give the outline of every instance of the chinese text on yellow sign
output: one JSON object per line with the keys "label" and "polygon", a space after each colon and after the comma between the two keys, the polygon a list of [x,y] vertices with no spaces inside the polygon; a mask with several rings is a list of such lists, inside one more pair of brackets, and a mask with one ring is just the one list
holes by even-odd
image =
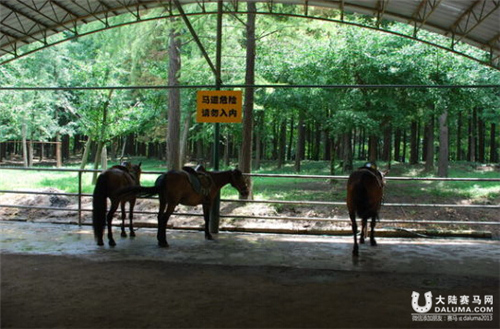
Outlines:
{"label": "chinese text on yellow sign", "polygon": [[240,123],[242,120],[242,91],[197,91],[197,122],[214,123]]}

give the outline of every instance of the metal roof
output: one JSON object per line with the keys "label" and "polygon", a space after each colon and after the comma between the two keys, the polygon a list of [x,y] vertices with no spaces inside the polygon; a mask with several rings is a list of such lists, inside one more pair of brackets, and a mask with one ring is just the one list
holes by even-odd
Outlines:
{"label": "metal roof", "polygon": [[[279,4],[293,4],[301,6],[301,14],[296,16],[324,19],[325,11],[311,10],[317,7],[339,10],[340,20],[328,19],[350,24],[344,14],[349,13],[357,13],[374,17],[365,27],[391,32],[381,23],[385,20],[403,22],[413,26],[412,34],[402,35],[422,41],[419,37],[420,30],[427,30],[447,36],[450,43],[441,47],[458,53],[465,54],[459,49],[462,42],[484,50],[489,56],[468,56],[500,70],[500,0],[342,0],[338,1],[316,0],[249,0],[264,4],[257,11],[263,14],[287,14]],[[161,7],[165,8],[163,17],[179,15],[173,0],[0,0],[0,64],[63,41],[89,33],[114,27],[111,17],[124,14],[130,16],[130,24],[144,21],[145,10]],[[188,14],[212,13],[209,8],[210,4],[217,1],[201,0],[177,0],[181,5],[196,4],[189,8]],[[224,12],[244,13],[246,8],[238,3],[246,0],[230,0],[224,1]],[[100,22],[93,31],[82,31],[82,26],[93,21]],[[58,33],[61,38],[48,38]]]}

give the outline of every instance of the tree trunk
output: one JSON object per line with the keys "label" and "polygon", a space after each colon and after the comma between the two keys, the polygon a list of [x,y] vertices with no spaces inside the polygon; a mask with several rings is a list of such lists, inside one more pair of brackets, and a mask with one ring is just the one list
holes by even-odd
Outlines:
{"label": "tree trunk", "polygon": [[403,140],[403,144],[402,157],[401,162],[405,163],[406,162],[407,144],[407,135],[406,130],[403,130],[402,132]]}
{"label": "tree trunk", "polygon": [[369,138],[369,161],[376,164],[378,156],[378,137],[374,135],[370,135]]}
{"label": "tree trunk", "polygon": [[127,144],[127,137],[125,136],[123,137],[122,138],[122,145],[120,155],[120,159],[124,158],[125,154],[125,152]]}
{"label": "tree trunk", "polygon": [[290,160],[292,159],[293,140],[294,138],[294,117],[292,114],[290,122],[290,132],[288,146],[287,155],[287,159]]}
{"label": "tree trunk", "polygon": [[394,140],[394,157],[395,161],[402,162],[400,151],[401,137],[401,131],[402,130],[398,129],[395,131]]}
{"label": "tree trunk", "polygon": [[[330,160],[329,158],[330,164],[330,175],[335,175],[335,140],[334,142],[333,138],[329,138],[329,148]],[[332,179],[330,183],[332,183],[333,185],[334,180]]]}
{"label": "tree trunk", "polygon": [[434,116],[431,116],[429,121],[425,128],[426,141],[425,148],[425,171],[430,172],[434,169]]}
{"label": "tree trunk", "polygon": [[382,159],[385,161],[390,162],[391,160],[392,146],[392,128],[390,124],[387,124],[387,125],[384,130],[384,141]]}
{"label": "tree trunk", "polygon": [[[358,133],[358,141],[359,139],[358,146],[358,159],[362,159],[365,160],[366,158],[365,142],[366,136],[365,129],[360,129]],[[356,130],[354,130],[354,135],[356,135]]]}
{"label": "tree trunk", "polygon": [[186,115],[185,119],[184,120],[183,128],[180,140],[180,153],[179,151],[180,157],[179,155],[180,161],[179,159],[181,167],[184,163],[187,156],[188,136],[190,121],[191,120],[190,115]]}
{"label": "tree trunk", "polygon": [[[244,102],[244,115],[243,120],[242,143],[240,154],[239,168],[243,173],[251,173],[252,157],[252,145],[254,94],[254,87],[248,87],[245,89]],[[256,9],[256,4],[250,1],[247,5],[248,15],[247,13],[246,34],[246,67],[245,84],[250,85],[255,85],[255,56],[256,48],[255,31]],[[249,198],[252,198],[251,181],[248,177],[247,184],[250,188],[250,193]]]}
{"label": "tree trunk", "polygon": [[463,159],[462,152],[462,112],[460,112],[458,113],[457,124],[457,132],[456,141],[457,139],[456,146],[456,159],[457,161],[461,161]]}
{"label": "tree trunk", "polygon": [[59,132],[56,135],[56,167],[59,168],[62,166],[62,147],[61,136]]}
{"label": "tree trunk", "polygon": [[91,147],[92,138],[89,136],[85,144],[81,162],[80,169],[84,170],[87,164]]}
{"label": "tree trunk", "polygon": [[439,132],[440,130],[439,139],[439,151],[438,172],[438,177],[448,177],[449,148],[448,132],[447,115],[447,111],[446,108],[439,118]]}
{"label": "tree trunk", "polygon": [[305,147],[305,131],[306,133],[304,114],[302,110],[301,110],[299,114],[298,130],[297,143],[295,158],[295,167],[294,167],[296,172],[300,172],[301,168],[301,162]]}
{"label": "tree trunk", "polygon": [[27,132],[26,125],[24,122],[22,125],[22,145],[23,159],[23,163],[24,167],[28,167],[28,155],[27,136]]}
{"label": "tree trunk", "polygon": [[312,160],[318,161],[320,159],[321,143],[322,136],[322,132],[321,128],[320,123],[316,123],[315,126],[315,138],[314,151]]}
{"label": "tree trunk", "polygon": [[[107,115],[109,104],[113,94],[114,90],[110,90],[106,101],[103,106],[103,115],[101,125],[101,129],[96,153],[94,163],[94,169],[98,169],[99,163],[101,160],[101,155],[103,147],[105,147],[105,138],[107,123]],[[94,172],[92,182],[93,185],[95,185],[97,180],[97,172]],[[102,160],[106,160],[108,159],[104,159]]]}
{"label": "tree trunk", "polygon": [[[94,170],[97,170],[99,166],[99,164],[101,160],[102,151],[104,144],[102,141],[98,141],[97,148],[97,150],[95,156],[93,167]],[[92,184],[94,185],[96,184],[98,173],[96,172],[93,173]]]}
{"label": "tree trunk", "polygon": [[483,163],[485,163],[485,127],[484,122],[481,117],[478,117],[477,123],[478,139],[478,162]]}
{"label": "tree trunk", "polygon": [[226,131],[226,136],[224,146],[223,162],[227,168],[230,164],[230,145],[231,135],[229,130]]}
{"label": "tree trunk", "polygon": [[418,164],[418,124],[416,120],[415,120],[411,123],[410,144],[410,164]]}
{"label": "tree trunk", "polygon": [[108,166],[107,159],[107,148],[105,144],[104,144],[102,148],[101,154],[100,159],[101,157],[101,169],[103,170],[107,170]]}
{"label": "tree trunk", "polygon": [[496,144],[496,125],[495,123],[491,123],[490,130],[490,155],[489,159],[490,163],[496,163],[499,161],[498,158],[498,152]]}
{"label": "tree trunk", "polygon": [[34,135],[32,131],[30,138],[30,139],[28,142],[28,167],[32,167],[34,162],[33,160],[34,158]]}
{"label": "tree trunk", "polygon": [[284,163],[286,152],[285,154],[286,148],[286,119],[282,119],[279,130],[279,139],[278,154],[277,169],[281,169]]}
{"label": "tree trunk", "polygon": [[476,128],[477,114],[475,108],[472,112],[472,114],[469,119],[468,138],[469,136],[468,143],[468,158],[467,160],[471,162],[475,162],[476,160]]}
{"label": "tree trunk", "polygon": [[261,131],[262,130],[258,129],[255,132],[255,153],[254,168],[255,170],[259,170],[261,166],[262,147],[261,142]]}
{"label": "tree trunk", "polygon": [[[173,88],[168,90],[168,123],[166,141],[167,164],[168,168],[178,170],[181,168],[180,149],[180,89],[176,88]],[[175,86],[179,84],[179,76],[181,67],[180,46],[181,48],[180,33],[174,28],[170,29],[169,44],[169,48],[168,50],[169,56],[168,86]],[[174,22],[174,17],[171,22]]]}
{"label": "tree trunk", "polygon": [[331,152],[331,143],[332,141],[330,137],[330,131],[326,129],[322,131],[323,145],[324,152],[323,153],[323,157],[322,159],[326,161],[330,161],[332,155]]}
{"label": "tree trunk", "polygon": [[353,169],[353,159],[352,140],[352,131],[343,134],[343,171],[346,172],[351,172]]}

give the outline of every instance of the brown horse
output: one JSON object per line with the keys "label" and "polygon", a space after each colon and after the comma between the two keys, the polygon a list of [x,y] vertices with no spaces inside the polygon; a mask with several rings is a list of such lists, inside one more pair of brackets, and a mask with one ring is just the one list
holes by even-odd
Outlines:
{"label": "brown horse", "polygon": [[359,242],[363,244],[367,233],[367,222],[368,218],[372,218],[371,225],[370,242],[372,246],[376,245],[374,234],[374,230],[383,198],[383,190],[385,185],[385,181],[384,177],[388,172],[381,173],[374,164],[368,163],[362,167],[350,174],[347,184],[347,207],[352,225],[352,229],[354,237],[354,244],[353,255],[358,256],[357,230],[356,215],[362,219],[362,228]]}
{"label": "brown horse", "polygon": [[[99,247],[103,245],[103,237],[104,229],[107,220],[109,246],[116,246],[112,233],[112,222],[113,216],[120,203],[122,215],[121,236],[126,238],[125,225],[125,220],[126,216],[125,207],[125,203],[129,201],[129,222],[130,236],[133,237],[135,236],[133,225],[133,211],[136,200],[136,196],[119,197],[116,192],[124,188],[140,184],[141,164],[137,165],[133,165],[124,161],[121,165],[116,165],[100,174],[97,181],[93,194],[93,215],[92,222],[95,236]],[[106,216],[107,198],[111,200],[111,205],[109,211]]]}
{"label": "brown horse", "polygon": [[158,229],[157,236],[159,247],[168,247],[166,236],[166,229],[168,220],[178,204],[193,206],[202,204],[205,224],[205,238],[212,241],[212,236],[209,231],[209,222],[210,212],[215,199],[221,188],[230,183],[245,199],[248,195],[249,191],[241,171],[237,169],[233,170],[216,172],[205,171],[202,167],[196,170],[185,166],[182,170],[172,170],[158,177],[153,187],[145,187],[137,186],[124,189],[119,195],[133,195],[152,196],[158,194],[160,202],[158,216]]}

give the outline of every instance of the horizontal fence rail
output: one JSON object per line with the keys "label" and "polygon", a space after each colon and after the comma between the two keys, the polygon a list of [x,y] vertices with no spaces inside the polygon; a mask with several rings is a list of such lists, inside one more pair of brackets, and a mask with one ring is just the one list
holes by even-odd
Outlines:
{"label": "horizontal fence rail", "polygon": [[[78,212],[78,224],[82,225],[82,212],[92,212],[92,209],[86,209],[82,207],[82,197],[92,197],[92,194],[82,192],[82,173],[101,173],[102,170],[85,169],[49,168],[0,167],[0,170],[12,170],[58,172],[68,172],[77,173],[78,193],[50,192],[42,192],[26,190],[0,190],[0,193],[15,194],[42,195],[76,197],[78,201],[77,208],[68,208],[5,204],[0,204],[0,207],[10,208]],[[245,219],[261,219],[273,221],[281,220],[325,222],[339,222],[350,223],[349,218],[314,217],[254,215],[221,215],[220,218]],[[221,202],[268,204],[299,205],[345,207],[345,201],[310,201],[288,200],[253,200],[231,199],[221,199]],[[380,219],[380,223],[420,224],[469,225],[500,225],[500,221],[471,221],[449,220],[407,219]],[[444,204],[400,203],[384,203],[384,207],[418,207],[441,208],[500,209],[500,204],[492,205]],[[427,177],[385,177],[389,181],[428,181],[461,182],[500,182],[500,178],[449,178]],[[306,179],[339,180],[347,180],[349,176],[325,175],[304,175],[282,174],[243,174],[253,178],[283,178]],[[179,216],[204,216],[200,213],[184,212],[180,213],[174,212],[173,214]],[[138,214],[156,215],[157,211],[134,211]],[[162,174],[166,171],[144,171],[144,175]]]}

